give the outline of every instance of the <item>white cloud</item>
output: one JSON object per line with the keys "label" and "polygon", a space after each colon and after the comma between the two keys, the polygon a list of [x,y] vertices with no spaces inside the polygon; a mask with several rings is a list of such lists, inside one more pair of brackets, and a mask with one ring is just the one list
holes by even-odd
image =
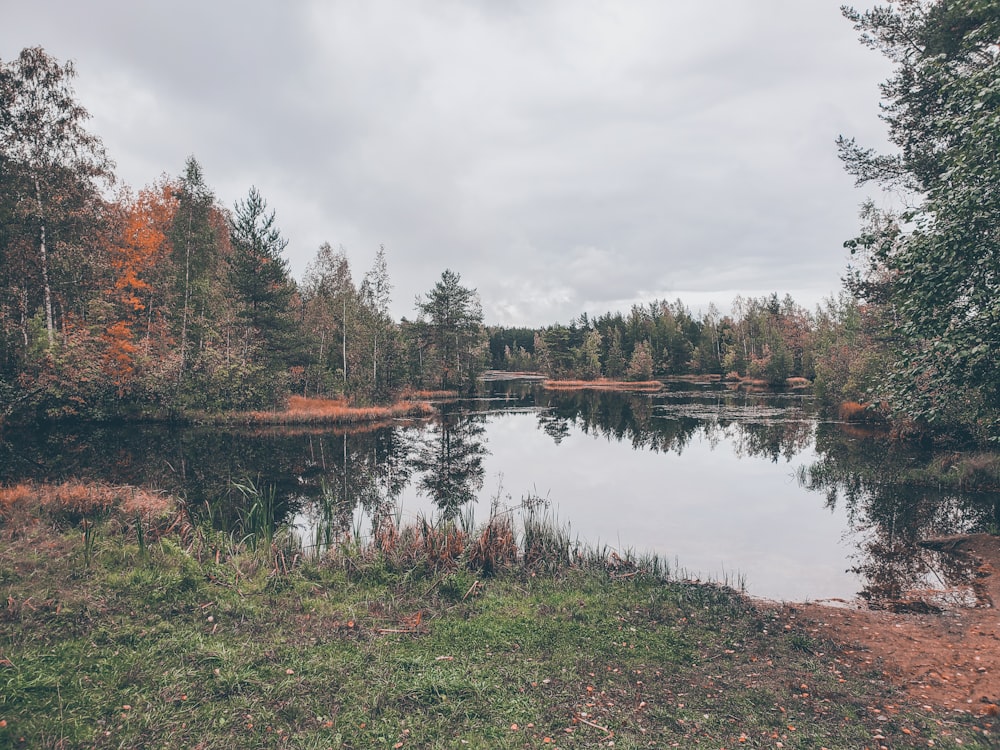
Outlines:
{"label": "white cloud", "polygon": [[888,68],[859,44],[834,3],[722,0],[711,3],[592,0],[511,3],[389,0],[254,4],[185,0],[165,5],[39,0],[9,8],[0,31],[0,57],[10,59],[25,45],[42,44],[52,55],[78,63],[78,92],[125,180],[139,187],[165,171],[177,174],[190,153],[198,158],[219,198],[230,205],[254,184],[263,192],[288,239],[292,270],[300,275],[322,241],[345,245],[359,278],[384,242],[396,292],[395,314],[412,315],[412,302],[449,266],[479,290],[490,322],[543,324],[658,296],[713,295],[726,306],[735,292],[795,291],[818,298],[836,289],[847,260],[840,245],[854,230],[858,194],[837,161],[833,141],[842,131],[881,146],[876,85]]}

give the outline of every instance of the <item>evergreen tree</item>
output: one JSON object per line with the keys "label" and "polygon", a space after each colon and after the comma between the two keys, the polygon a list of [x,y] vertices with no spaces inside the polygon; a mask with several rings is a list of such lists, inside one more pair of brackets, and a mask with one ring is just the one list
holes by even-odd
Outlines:
{"label": "evergreen tree", "polygon": [[605,373],[609,378],[616,379],[622,378],[626,374],[627,365],[622,346],[622,338],[621,329],[616,326],[611,329],[611,339],[608,347],[608,351],[605,366]]}
{"label": "evergreen tree", "polygon": [[483,329],[483,314],[477,291],[461,286],[461,275],[446,269],[433,289],[422,299],[417,299],[418,321],[421,325],[422,338],[427,344],[429,358],[425,358],[425,366],[443,389],[471,383],[481,369],[485,351],[485,333]]}
{"label": "evergreen tree", "polygon": [[179,376],[183,376],[186,366],[189,339],[193,329],[199,337],[204,335],[204,329],[212,318],[211,291],[212,283],[219,261],[219,238],[216,224],[213,220],[215,211],[215,197],[205,183],[202,168],[192,155],[186,161],[183,176],[176,182],[175,195],[178,204],[170,234],[173,250],[173,265],[175,270],[177,295],[180,299],[180,361]]}
{"label": "evergreen tree", "polygon": [[577,373],[582,379],[592,380],[600,377],[601,373],[600,352],[603,338],[598,330],[589,330],[584,338],[584,342],[578,351],[577,362]]}
{"label": "evergreen tree", "polygon": [[251,187],[246,201],[237,201],[230,227],[232,254],[230,259],[229,280],[241,304],[240,316],[245,320],[250,330],[260,337],[267,355],[275,364],[287,356],[291,338],[292,319],[289,314],[289,306],[294,290],[288,272],[287,261],[281,256],[287,244],[276,225],[274,211],[268,212],[266,203],[257,190]]}
{"label": "evergreen tree", "polygon": [[962,425],[978,437],[1000,440],[1000,275],[1000,96],[996,95],[1000,78],[1000,6],[993,0],[909,0],[862,13],[848,7],[843,11],[861,33],[863,42],[892,59],[897,69],[883,86],[883,118],[898,152],[884,156],[842,137],[839,142],[843,162],[860,184],[870,181],[907,192],[912,207],[896,215],[866,206],[867,227],[848,246],[863,257],[866,266],[851,280],[851,289],[868,302],[888,307],[886,338],[892,351],[887,374],[877,388],[899,415],[944,428]]}
{"label": "evergreen tree", "polygon": [[647,341],[641,341],[636,346],[630,361],[627,374],[631,380],[640,381],[647,381],[652,379],[653,374],[654,364],[649,345]]}

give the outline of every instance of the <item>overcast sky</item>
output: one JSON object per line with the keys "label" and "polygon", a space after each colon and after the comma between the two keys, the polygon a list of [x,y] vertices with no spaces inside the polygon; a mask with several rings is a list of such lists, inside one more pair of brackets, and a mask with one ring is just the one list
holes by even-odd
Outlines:
{"label": "overcast sky", "polygon": [[877,85],[890,71],[883,59],[858,43],[836,0],[339,0],[119,2],[34,0],[7,4],[0,27],[0,59],[11,60],[23,47],[41,45],[54,57],[76,62],[78,99],[92,113],[91,130],[102,138],[122,181],[138,189],[165,173],[177,176],[193,153],[220,201],[229,207],[255,184],[276,213],[293,274],[299,279],[322,242],[345,248],[358,282],[384,244],[394,288],[393,312],[413,318],[414,297],[429,290],[447,267],[479,291],[489,323],[541,325],[666,297],[703,310],[711,300],[725,310],[736,294],[790,293],[809,308],[838,288],[849,258],[841,243],[855,233],[859,203],[867,196],[840,167],[834,142],[839,133],[882,148]]}

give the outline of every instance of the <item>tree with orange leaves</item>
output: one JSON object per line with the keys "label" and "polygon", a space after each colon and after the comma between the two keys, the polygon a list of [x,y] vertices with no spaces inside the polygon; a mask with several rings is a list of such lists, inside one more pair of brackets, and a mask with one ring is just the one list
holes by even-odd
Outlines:
{"label": "tree with orange leaves", "polygon": [[107,347],[104,360],[104,370],[114,382],[120,397],[128,390],[136,370],[136,358],[141,349],[136,340],[138,331],[144,328],[143,337],[147,354],[153,334],[159,316],[154,314],[154,307],[166,294],[164,283],[160,283],[164,267],[170,257],[171,247],[167,234],[175,213],[177,202],[169,185],[163,184],[141,190],[136,198],[124,200],[121,232],[117,242],[108,249],[113,285],[108,289],[113,315],[107,326],[104,337]]}

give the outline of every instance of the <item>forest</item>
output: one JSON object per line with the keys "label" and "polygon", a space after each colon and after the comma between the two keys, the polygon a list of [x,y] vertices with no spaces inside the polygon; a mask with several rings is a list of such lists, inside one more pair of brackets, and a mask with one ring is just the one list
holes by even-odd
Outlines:
{"label": "forest", "polygon": [[161,176],[139,190],[121,184],[99,137],[86,128],[89,115],[74,93],[75,68],[35,46],[0,64],[0,402],[3,421],[181,419],[196,414],[281,408],[291,395],[339,399],[358,405],[390,402],[405,391],[470,389],[484,368],[537,372],[556,379],[640,381],[691,374],[755,380],[780,389],[792,378],[807,379],[824,408],[890,421],[901,435],[983,443],[995,440],[1000,417],[1000,380],[996,379],[1000,333],[1000,192],[997,64],[998,12],[988,3],[935,4],[928,15],[908,3],[896,11],[845,12],[867,43],[897,63],[897,72],[883,87],[883,115],[899,154],[881,155],[843,136],[839,155],[859,184],[873,183],[911,195],[902,211],[863,206],[861,233],[846,243],[854,258],[841,291],[810,311],[787,296],[736,298],[725,315],[713,306],[695,314],[680,300],[655,302],[533,329],[487,325],[479,296],[450,268],[416,304],[413,319],[392,319],[389,252],[382,247],[359,281],[345,249],[324,242],[299,280],[291,277],[276,211],[252,185],[244,198],[227,207],[217,199],[197,159],[191,155],[176,176]]}

